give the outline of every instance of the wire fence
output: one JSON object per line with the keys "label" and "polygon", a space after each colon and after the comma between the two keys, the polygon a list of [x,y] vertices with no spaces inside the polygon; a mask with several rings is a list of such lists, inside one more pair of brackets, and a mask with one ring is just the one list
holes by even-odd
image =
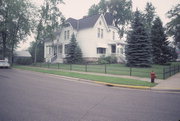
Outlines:
{"label": "wire fence", "polygon": [[124,75],[133,76],[144,77],[149,78],[150,76],[150,72],[154,71],[159,79],[166,79],[173,75],[174,75],[179,72],[180,72],[180,64],[173,65],[169,66],[154,66],[150,68],[142,68],[126,67],[125,65],[121,64],[100,64],[102,65],[96,64],[85,64],[81,65],[75,64],[64,64],[58,63],[54,64],[48,63],[35,63],[37,64],[33,64],[33,66],[46,68],[57,69],[68,70],[84,72],[104,73],[107,74]]}

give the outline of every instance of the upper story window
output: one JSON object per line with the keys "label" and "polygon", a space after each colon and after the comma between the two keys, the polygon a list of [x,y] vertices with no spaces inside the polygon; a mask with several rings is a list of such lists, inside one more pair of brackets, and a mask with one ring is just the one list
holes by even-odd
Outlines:
{"label": "upper story window", "polygon": [[97,37],[100,38],[100,28],[98,28]]}
{"label": "upper story window", "polygon": [[115,33],[114,30],[112,34],[113,34],[112,37],[114,41],[115,39]]}
{"label": "upper story window", "polygon": [[102,24],[100,20],[99,23],[100,26]]}
{"label": "upper story window", "polygon": [[70,39],[70,30],[66,30],[68,31],[64,31],[64,40],[65,40],[68,39],[66,40]]}
{"label": "upper story window", "polygon": [[68,29],[67,34],[67,39],[71,38],[70,37],[70,31]]}
{"label": "upper story window", "polygon": [[101,38],[103,38],[103,29],[101,29]]}
{"label": "upper story window", "polygon": [[66,40],[66,31],[64,31],[64,40]]}
{"label": "upper story window", "polygon": [[103,29],[98,28],[97,35],[98,38],[103,38],[104,34],[103,33]]}

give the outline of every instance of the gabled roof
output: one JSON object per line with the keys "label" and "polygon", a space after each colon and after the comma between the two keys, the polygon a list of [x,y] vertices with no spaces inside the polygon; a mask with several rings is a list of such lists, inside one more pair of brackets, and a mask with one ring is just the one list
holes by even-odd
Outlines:
{"label": "gabled roof", "polygon": [[68,18],[66,21],[66,22],[71,24],[74,29],[78,28],[77,27],[77,20],[73,18]]}
{"label": "gabled roof", "polygon": [[106,21],[107,25],[113,26],[113,15],[110,13],[106,13],[104,16],[104,17]]}
{"label": "gabled roof", "polygon": [[79,23],[79,29],[78,27],[79,30],[87,28],[93,27],[100,16],[100,14],[95,14],[97,15],[88,16],[81,19],[80,18],[78,25]]}
{"label": "gabled roof", "polygon": [[[66,22],[71,24],[71,25],[74,29],[79,30],[93,27],[98,19],[101,15],[102,14],[95,14],[95,15],[83,17],[82,19],[77,20],[73,18],[70,18],[66,20]],[[106,13],[105,16],[104,15],[107,25],[112,25],[113,21],[113,17],[112,14],[108,13]]]}
{"label": "gabled roof", "polygon": [[30,55],[29,51],[16,51],[15,54],[16,57],[31,57],[31,53]]}

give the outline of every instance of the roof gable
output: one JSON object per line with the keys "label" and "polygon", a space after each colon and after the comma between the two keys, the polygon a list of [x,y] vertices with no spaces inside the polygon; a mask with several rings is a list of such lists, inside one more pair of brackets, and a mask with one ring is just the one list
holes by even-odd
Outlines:
{"label": "roof gable", "polygon": [[[83,18],[78,20],[71,18],[67,19],[67,21],[65,22],[72,24],[70,25],[74,28],[72,29],[80,30],[93,27],[96,23],[99,18],[101,18],[99,17],[104,15],[101,14],[95,14],[95,15],[83,17]],[[104,16],[103,18],[106,24],[106,25],[111,25],[112,22],[111,21],[110,16],[106,16],[106,19]],[[107,23],[108,20],[108,24]]]}
{"label": "roof gable", "polygon": [[79,23],[79,29],[78,27],[79,30],[93,27],[100,16],[100,14],[95,14],[97,15],[88,16],[81,19],[80,18],[78,25]]}
{"label": "roof gable", "polygon": [[101,15],[97,21],[96,20],[96,25],[98,25],[100,21],[104,24],[103,25],[107,30],[108,32],[109,30],[109,29],[106,21],[103,14],[101,14]]}
{"label": "roof gable", "polygon": [[113,18],[114,18],[112,14],[110,13],[106,13],[104,16],[104,17],[106,21],[107,25],[113,26]]}

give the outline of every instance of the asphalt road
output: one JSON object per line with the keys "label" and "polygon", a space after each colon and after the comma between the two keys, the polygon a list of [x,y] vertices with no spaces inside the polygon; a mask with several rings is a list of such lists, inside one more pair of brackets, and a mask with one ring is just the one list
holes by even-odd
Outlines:
{"label": "asphalt road", "polygon": [[180,93],[176,93],[158,92],[153,91],[137,90],[121,88],[109,87],[97,84],[70,79],[66,79],[58,76],[51,75],[32,72],[13,69],[0,69],[0,121],[180,121]]}

